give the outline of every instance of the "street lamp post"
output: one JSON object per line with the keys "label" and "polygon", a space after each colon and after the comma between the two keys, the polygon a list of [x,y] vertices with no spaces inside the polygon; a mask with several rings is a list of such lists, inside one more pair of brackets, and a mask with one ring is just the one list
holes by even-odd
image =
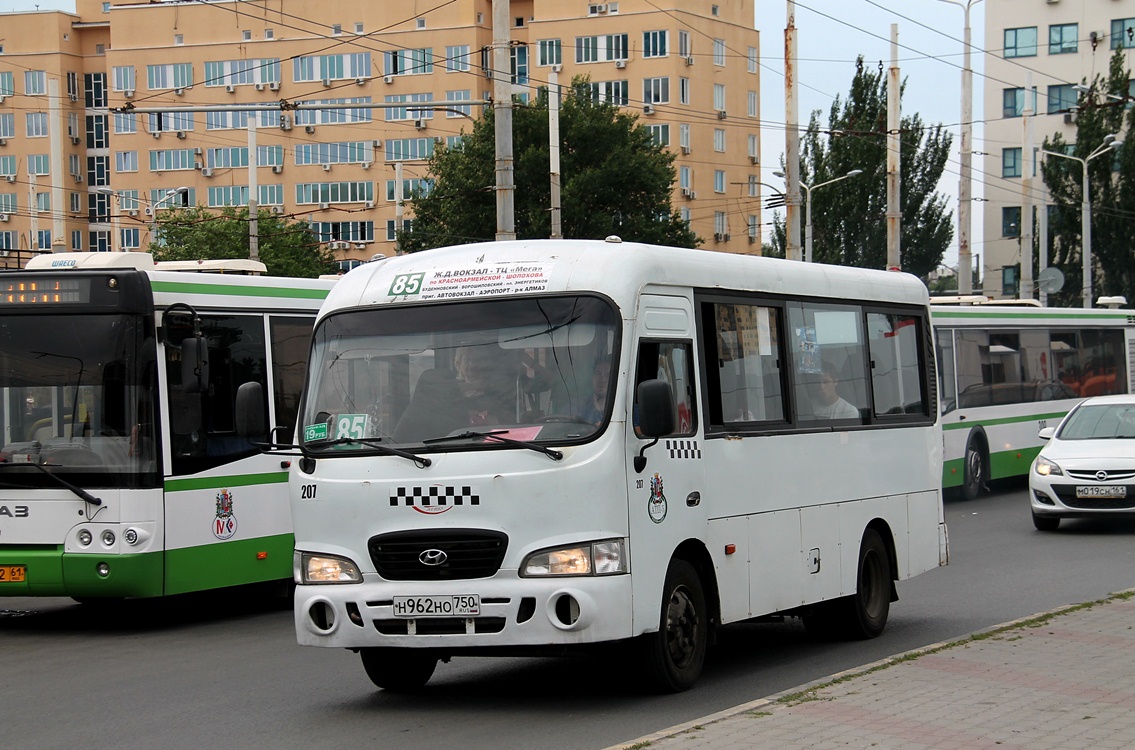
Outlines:
{"label": "street lamp post", "polygon": [[[809,263],[813,262],[812,243],[812,192],[816,189],[861,174],[862,170],[854,169],[841,176],[815,185],[809,185],[801,181],[799,186],[805,190],[805,256],[804,260]],[[778,177],[785,177],[784,172],[773,172]]]}
{"label": "street lamp post", "polygon": [[1084,308],[1092,308],[1092,264],[1090,182],[1088,165],[1091,160],[1120,147],[1122,143],[1115,134],[1109,134],[1104,137],[1103,143],[1084,158],[1058,152],[1041,149],[1043,154],[1072,160],[1080,163],[1082,170],[1082,272],[1083,276],[1082,289],[1082,303]]}
{"label": "street lamp post", "polygon": [[964,16],[963,58],[961,104],[962,110],[960,142],[959,146],[960,166],[958,216],[958,231],[959,263],[958,286],[959,295],[969,295],[972,290],[972,259],[969,239],[971,230],[972,144],[972,81],[970,8],[982,0],[939,0],[963,7]]}

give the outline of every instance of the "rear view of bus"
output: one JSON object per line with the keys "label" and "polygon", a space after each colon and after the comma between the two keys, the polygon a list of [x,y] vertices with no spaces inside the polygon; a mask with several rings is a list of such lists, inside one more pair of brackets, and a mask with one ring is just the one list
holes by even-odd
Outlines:
{"label": "rear view of bus", "polygon": [[235,392],[245,382],[258,382],[266,394],[261,407],[274,421],[293,424],[314,314],[332,282],[165,271],[144,253],[61,253],[35,257],[25,270],[0,273],[0,596],[68,596],[81,600],[147,597],[286,578],[290,572],[291,527],[279,460],[261,455],[251,440],[236,433],[233,421]]}
{"label": "rear view of bus", "polygon": [[357,650],[370,680],[386,690],[416,690],[427,683],[441,660],[464,655],[587,652],[603,644],[633,656],[650,685],[666,692],[693,686],[718,625],[776,613],[803,617],[810,628],[861,638],[880,635],[899,581],[947,562],[940,488],[941,456],[926,289],[911,276],[634,244],[606,241],[518,241],[443,248],[368,264],[344,276],[320,311],[299,420],[301,457],[292,469],[290,492],[296,531],[296,631],[300,644]]}

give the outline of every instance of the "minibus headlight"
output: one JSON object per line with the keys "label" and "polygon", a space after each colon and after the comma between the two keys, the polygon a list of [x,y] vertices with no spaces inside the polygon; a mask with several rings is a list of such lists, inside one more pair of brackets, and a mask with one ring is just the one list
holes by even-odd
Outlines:
{"label": "minibus headlight", "polygon": [[1037,474],[1042,476],[1059,475],[1063,476],[1063,472],[1059,465],[1042,456],[1038,456],[1034,465],[1034,469]]}
{"label": "minibus headlight", "polygon": [[610,575],[623,573],[627,570],[624,540],[616,539],[545,550],[534,553],[527,558],[521,568],[521,575],[525,577]]}
{"label": "minibus headlight", "polygon": [[303,552],[300,556],[297,583],[304,584],[323,584],[356,583],[362,580],[361,575],[356,565],[348,559],[329,555],[323,555]]}

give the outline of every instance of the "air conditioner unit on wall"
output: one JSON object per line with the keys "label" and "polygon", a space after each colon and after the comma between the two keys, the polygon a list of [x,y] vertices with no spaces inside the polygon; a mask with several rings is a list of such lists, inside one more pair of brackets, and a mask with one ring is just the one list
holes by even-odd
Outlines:
{"label": "air conditioner unit on wall", "polygon": [[282,172],[282,165],[273,165],[272,168],[272,172],[275,174],[281,174]]}
{"label": "air conditioner unit on wall", "polygon": [[208,167],[201,168],[201,175],[207,178],[213,176],[213,169]]}
{"label": "air conditioner unit on wall", "polygon": [[280,88],[280,83],[276,81],[272,81],[268,85],[269,90],[274,91],[278,91]]}
{"label": "air conditioner unit on wall", "polygon": [[9,220],[9,215],[5,213],[0,213],[0,222],[8,222]]}
{"label": "air conditioner unit on wall", "polygon": [[695,62],[695,59],[692,55],[685,58],[685,64],[688,66],[693,66]]}
{"label": "air conditioner unit on wall", "polygon": [[616,60],[615,65],[616,69],[624,69],[626,66],[627,60]]}
{"label": "air conditioner unit on wall", "polygon": [[643,115],[652,115],[654,112],[654,106],[648,103],[643,105]]}
{"label": "air conditioner unit on wall", "polygon": [[282,214],[284,210],[282,206],[274,205],[269,208],[271,214],[278,215]]}
{"label": "air conditioner unit on wall", "polygon": [[330,203],[321,203],[320,202],[319,207],[321,210],[325,210],[330,208]]}
{"label": "air conditioner unit on wall", "polygon": [[722,111],[718,111],[717,115],[718,119],[726,119],[728,113],[724,110],[720,110]]}
{"label": "air conditioner unit on wall", "polygon": [[77,145],[81,143],[81,139],[78,135],[73,135],[70,139],[72,143],[72,144]]}
{"label": "air conditioner unit on wall", "polygon": [[426,128],[426,121],[423,119],[416,119],[414,123],[415,128],[420,130]]}
{"label": "air conditioner unit on wall", "polygon": [[394,81],[394,76],[392,75],[385,75],[383,78],[384,83],[388,84],[392,84]]}
{"label": "air conditioner unit on wall", "polygon": [[233,84],[229,84],[225,86],[226,91],[230,93],[234,93],[235,91],[235,87]]}

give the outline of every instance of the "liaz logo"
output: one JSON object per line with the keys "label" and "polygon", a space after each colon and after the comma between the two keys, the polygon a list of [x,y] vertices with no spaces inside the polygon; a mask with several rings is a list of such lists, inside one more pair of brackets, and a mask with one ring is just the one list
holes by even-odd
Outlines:
{"label": "liaz logo", "polygon": [[18,505],[14,506],[0,505],[0,517],[19,518],[24,518],[29,517],[29,506]]}

